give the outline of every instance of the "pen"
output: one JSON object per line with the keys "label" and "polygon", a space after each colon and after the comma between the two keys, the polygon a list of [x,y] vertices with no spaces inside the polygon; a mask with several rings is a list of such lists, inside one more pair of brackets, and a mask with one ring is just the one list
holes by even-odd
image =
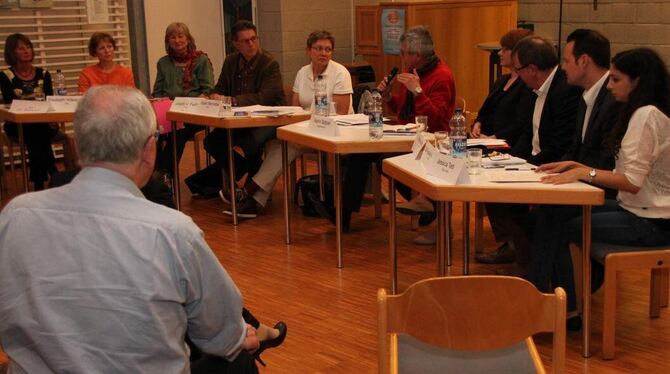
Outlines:
{"label": "pen", "polygon": [[506,171],[533,171],[537,169],[533,167],[534,168],[505,168]]}

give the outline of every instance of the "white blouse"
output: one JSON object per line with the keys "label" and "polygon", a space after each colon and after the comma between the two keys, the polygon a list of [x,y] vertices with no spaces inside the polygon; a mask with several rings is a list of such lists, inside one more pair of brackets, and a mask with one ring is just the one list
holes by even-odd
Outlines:
{"label": "white blouse", "polygon": [[630,119],[627,130],[622,140],[616,164],[615,172],[624,175],[629,182],[641,188],[636,195],[629,192],[619,191],[617,198],[623,208],[641,217],[652,218],[670,218],[670,119],[654,106],[648,105],[637,109]]}
{"label": "white blouse", "polygon": [[[353,94],[351,78],[350,74],[344,66],[336,62],[331,60],[322,74],[321,74],[326,81],[326,89],[329,103],[333,103],[332,98],[333,94]],[[302,67],[298,72],[296,76],[293,88],[293,93],[298,93],[300,105],[305,110],[312,110],[314,98],[314,78],[311,63]],[[347,113],[354,113],[350,99],[350,105]],[[331,107],[331,112],[335,111]]]}

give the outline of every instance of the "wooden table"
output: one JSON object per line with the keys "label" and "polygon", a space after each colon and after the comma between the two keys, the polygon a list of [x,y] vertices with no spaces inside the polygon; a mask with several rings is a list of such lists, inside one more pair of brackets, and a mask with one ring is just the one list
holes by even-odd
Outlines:
{"label": "wooden table", "polygon": [[[590,323],[590,306],[591,272],[590,257],[591,233],[591,206],[604,204],[604,191],[596,187],[580,182],[558,185],[551,185],[539,183],[494,183],[488,181],[487,169],[483,169],[481,175],[471,175],[468,183],[452,185],[445,184],[438,177],[427,175],[412,154],[385,159],[383,163],[383,171],[389,178],[389,196],[394,196],[396,180],[405,184],[436,202],[438,223],[437,258],[437,276],[445,276],[445,242],[449,236],[448,216],[450,215],[448,201],[464,201],[463,214],[463,273],[468,274],[468,226],[469,219],[468,202],[514,203],[535,204],[583,205],[583,236],[582,245],[583,285],[583,357],[589,357]],[[390,212],[389,224],[390,230],[391,289],[394,295],[397,291],[397,241],[395,211],[395,200],[391,197],[389,206]]]}
{"label": "wooden table", "polygon": [[0,120],[4,121],[17,123],[18,133],[18,138],[22,165],[24,192],[29,191],[28,182],[28,174],[26,164],[25,146],[23,126],[25,124],[39,124],[43,125],[51,123],[55,123],[72,122],[74,114],[74,112],[57,112],[35,113],[14,113],[9,111],[9,107],[5,106],[0,106]]}
{"label": "wooden table", "polygon": [[[230,190],[231,196],[230,196],[233,224],[238,225],[237,209],[235,197],[236,183],[234,169],[233,129],[265,127],[274,126],[276,127],[303,121],[309,118],[310,114],[304,114],[286,115],[275,117],[256,116],[250,117],[214,117],[188,113],[176,112],[167,111],[166,118],[171,121],[173,134],[176,130],[176,123],[181,122],[202,125],[217,128],[227,129],[228,138],[228,162]],[[179,168],[176,149],[176,137],[172,135],[173,159],[173,186],[175,205],[179,211],[180,209]]]}
{"label": "wooden table", "polygon": [[339,126],[340,135],[332,137],[315,134],[309,131],[308,120],[300,123],[282,127],[277,130],[277,136],[282,142],[282,163],[284,183],[284,203],[286,234],[286,243],[291,244],[290,219],[288,167],[288,142],[315,149],[321,152],[326,152],[334,155],[334,172],[333,170],[336,236],[337,258],[337,267],[342,268],[341,224],[342,208],[340,158],[342,154],[361,153],[395,153],[410,152],[414,140],[414,136],[390,136],[385,134],[381,140],[375,141],[369,140],[368,125],[350,126]]}

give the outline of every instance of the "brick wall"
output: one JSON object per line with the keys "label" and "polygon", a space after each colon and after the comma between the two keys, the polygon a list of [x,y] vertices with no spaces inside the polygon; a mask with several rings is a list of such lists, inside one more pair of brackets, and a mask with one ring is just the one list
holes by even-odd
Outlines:
{"label": "brick wall", "polygon": [[271,52],[279,62],[285,85],[292,85],[298,70],[310,62],[305,53],[307,35],[315,30],[326,30],[332,33],[336,42],[333,60],[343,63],[352,61],[353,42],[352,38],[353,20],[353,9],[350,1],[308,0],[294,0],[290,1],[270,0],[258,1],[258,25],[262,48]]}
{"label": "brick wall", "polygon": [[[666,62],[670,66],[670,1],[666,0],[598,0],[597,10],[593,10],[593,0],[565,0],[563,6],[563,15],[562,44],[570,32],[577,28],[590,28],[599,30],[609,38],[612,43],[613,54],[619,51],[639,46],[648,46],[658,51]],[[535,24],[536,33],[555,41],[558,33],[559,5],[559,0],[519,0],[519,21],[526,21]]]}

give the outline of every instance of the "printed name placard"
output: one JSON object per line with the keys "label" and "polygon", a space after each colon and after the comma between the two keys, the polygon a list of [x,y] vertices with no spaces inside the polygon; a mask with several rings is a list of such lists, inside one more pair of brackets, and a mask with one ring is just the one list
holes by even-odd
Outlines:
{"label": "printed name placard", "polygon": [[424,147],[427,142],[425,138],[421,132],[418,132],[415,137],[414,142],[412,146],[412,153],[417,161],[421,158],[422,151]]}
{"label": "printed name placard", "polygon": [[46,101],[22,100],[13,100],[9,111],[15,113],[47,113],[51,105]]}
{"label": "printed name placard", "polygon": [[461,158],[453,158],[453,156],[441,154],[432,144],[427,143],[424,148],[421,158],[421,163],[427,173],[441,179],[446,183],[454,185],[458,182],[460,174],[462,173],[465,168],[465,159]]}
{"label": "printed name placard", "polygon": [[218,100],[212,100],[201,98],[180,97],[176,97],[172,103],[170,111],[194,114],[212,117],[220,117],[223,109],[222,102]]}
{"label": "printed name placard", "polygon": [[82,96],[47,96],[46,100],[50,105],[51,111],[55,112],[59,112],[70,113],[75,111],[78,103]]}
{"label": "printed name placard", "polygon": [[312,115],[308,127],[312,133],[319,135],[325,136],[334,137],[339,135],[338,127],[335,121],[334,117],[328,117],[324,116]]}

